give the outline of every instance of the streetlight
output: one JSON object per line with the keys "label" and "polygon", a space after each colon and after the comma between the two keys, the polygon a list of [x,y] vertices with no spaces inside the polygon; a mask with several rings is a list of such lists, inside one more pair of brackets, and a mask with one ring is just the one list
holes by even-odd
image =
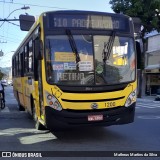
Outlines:
{"label": "streetlight", "polygon": [[7,19],[6,17],[0,26],[1,28],[2,26],[5,22],[5,20],[7,20],[13,12],[14,12],[18,10],[26,10],[31,8],[29,6],[26,6],[19,8],[12,11],[7,17]]}

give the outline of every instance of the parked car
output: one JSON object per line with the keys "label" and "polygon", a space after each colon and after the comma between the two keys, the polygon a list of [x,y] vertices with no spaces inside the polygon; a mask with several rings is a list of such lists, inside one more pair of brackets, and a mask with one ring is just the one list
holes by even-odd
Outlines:
{"label": "parked car", "polygon": [[158,89],[157,90],[157,94],[155,99],[156,101],[160,101],[160,88]]}

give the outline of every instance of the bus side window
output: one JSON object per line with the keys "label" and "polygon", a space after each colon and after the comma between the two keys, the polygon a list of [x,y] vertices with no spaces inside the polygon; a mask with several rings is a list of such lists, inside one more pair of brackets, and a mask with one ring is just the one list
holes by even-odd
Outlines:
{"label": "bus side window", "polygon": [[20,74],[23,78],[24,74],[24,57],[23,59],[24,55],[24,53],[23,51],[20,55]]}
{"label": "bus side window", "polygon": [[28,64],[29,72],[33,72],[33,42],[31,39],[29,42],[29,51]]}
{"label": "bus side window", "polygon": [[19,57],[17,53],[16,58],[16,64],[18,65],[15,66],[16,76],[20,75],[19,74],[19,64],[18,66],[19,62]]}
{"label": "bus side window", "polygon": [[35,54],[35,49],[36,51],[35,46],[35,39],[33,42],[33,63],[34,73],[34,77],[35,81],[38,81],[38,66],[39,62],[38,64],[38,59]]}
{"label": "bus side window", "polygon": [[136,41],[136,46],[137,60],[137,69],[141,69],[142,68],[141,61],[142,61],[141,54],[141,50],[140,43]]}
{"label": "bus side window", "polygon": [[12,60],[12,69],[13,67],[12,72],[12,76],[15,77],[15,56]]}
{"label": "bus side window", "polygon": [[25,52],[24,57],[24,72],[27,73],[28,73],[28,45],[29,44],[25,45],[24,52]]}

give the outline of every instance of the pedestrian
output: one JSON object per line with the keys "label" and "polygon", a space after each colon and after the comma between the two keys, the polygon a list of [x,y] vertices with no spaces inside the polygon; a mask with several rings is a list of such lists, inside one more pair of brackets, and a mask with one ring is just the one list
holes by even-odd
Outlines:
{"label": "pedestrian", "polygon": [[5,102],[5,97],[4,88],[4,84],[3,86],[1,79],[0,82],[0,93],[2,93],[3,98],[3,102]]}

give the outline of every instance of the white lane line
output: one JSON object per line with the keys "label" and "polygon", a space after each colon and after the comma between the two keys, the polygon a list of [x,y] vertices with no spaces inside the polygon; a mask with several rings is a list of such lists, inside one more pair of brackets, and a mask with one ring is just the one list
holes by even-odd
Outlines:
{"label": "white lane line", "polygon": [[142,105],[147,105],[148,106],[149,105],[154,106],[152,105],[156,106],[160,106],[160,103],[136,103]]}
{"label": "white lane line", "polygon": [[160,105],[160,101],[154,101],[152,102]]}
{"label": "white lane line", "polygon": [[137,118],[144,119],[150,119],[151,120],[160,119],[160,116],[151,115],[147,116],[146,115],[142,116],[137,116]]}
{"label": "white lane line", "polygon": [[140,106],[138,105],[149,106],[153,106],[160,107],[160,104],[154,103],[138,103],[136,105]]}
{"label": "white lane line", "polygon": [[160,108],[160,106],[154,106],[156,105],[152,106],[150,105],[151,106],[147,106],[145,103],[145,105],[141,104],[137,104],[137,107],[142,108],[140,107],[147,108]]}
{"label": "white lane line", "polygon": [[153,102],[155,100],[145,99],[137,99],[137,102]]}

